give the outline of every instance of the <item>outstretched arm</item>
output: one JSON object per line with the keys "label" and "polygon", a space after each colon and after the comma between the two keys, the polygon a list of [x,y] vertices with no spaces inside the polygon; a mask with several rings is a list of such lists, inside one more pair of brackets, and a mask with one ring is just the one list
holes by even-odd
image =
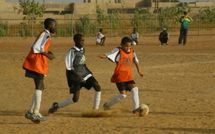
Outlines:
{"label": "outstretched arm", "polygon": [[100,55],[99,54],[99,58],[103,59],[107,59],[107,56],[104,54]]}

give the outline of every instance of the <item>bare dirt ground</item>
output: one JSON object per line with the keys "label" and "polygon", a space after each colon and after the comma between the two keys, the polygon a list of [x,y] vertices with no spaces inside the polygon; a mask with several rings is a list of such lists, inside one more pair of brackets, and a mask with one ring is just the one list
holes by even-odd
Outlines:
{"label": "bare dirt ground", "polygon": [[[140,41],[140,45],[134,47],[140,61],[140,65],[144,72],[144,78],[139,77],[135,69],[134,72],[135,80],[140,92],[140,99],[142,103],[148,104],[150,108],[150,114],[146,117],[138,117],[132,114],[131,95],[129,94],[125,100],[114,106],[112,112],[109,116],[97,117],[83,117],[81,113],[88,112],[92,109],[94,90],[89,90],[82,89],[79,103],[61,109],[55,114],[48,116],[48,120],[39,124],[35,124],[24,118],[24,113],[30,106],[34,85],[32,80],[24,77],[24,72],[22,69],[22,64],[25,57],[29,51],[30,46],[35,38],[0,38],[0,134],[51,134],[55,133],[68,134],[215,134],[215,42],[215,36],[194,36],[188,38],[188,42],[186,46],[177,46],[177,37],[172,37],[168,46],[160,46],[156,37],[142,37]],[[72,46],[72,42],[71,38],[53,38],[53,44],[51,49],[56,56],[55,60],[49,62],[49,75],[45,78],[46,89],[43,93],[43,97],[41,109],[42,114],[47,115],[47,111],[53,101],[60,101],[69,96],[65,75],[64,58],[66,52]],[[88,66],[92,71],[102,87],[101,113],[103,112],[102,105],[109,98],[118,93],[114,84],[110,83],[110,79],[115,65],[109,61],[99,59],[97,55],[110,51],[119,44],[121,38],[111,38],[107,38],[106,46],[102,47],[94,45],[94,38],[85,38],[87,62]]]}

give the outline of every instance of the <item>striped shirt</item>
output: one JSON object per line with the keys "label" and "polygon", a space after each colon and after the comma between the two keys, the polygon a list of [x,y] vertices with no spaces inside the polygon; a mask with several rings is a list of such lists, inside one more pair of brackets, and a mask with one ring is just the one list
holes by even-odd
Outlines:
{"label": "striped shirt", "polygon": [[66,55],[65,60],[66,69],[69,70],[73,70],[85,80],[86,80],[92,76],[92,73],[91,72],[87,67],[85,62],[86,60],[84,53],[84,48],[81,48],[81,49],[75,46],[74,47],[70,49]]}

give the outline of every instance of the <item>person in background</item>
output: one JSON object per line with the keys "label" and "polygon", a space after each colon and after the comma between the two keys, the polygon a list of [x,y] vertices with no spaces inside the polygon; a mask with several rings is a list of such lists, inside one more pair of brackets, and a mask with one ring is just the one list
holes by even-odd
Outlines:
{"label": "person in background", "polygon": [[178,41],[178,44],[180,45],[182,45],[180,44],[185,45],[187,41],[187,35],[189,26],[192,21],[192,19],[188,14],[185,10],[183,17],[182,15],[179,21],[181,25],[180,28],[180,33]]}
{"label": "person in background", "polygon": [[168,45],[169,34],[168,33],[166,28],[162,28],[164,29],[160,32],[159,37],[160,45],[165,45],[163,44]]}
{"label": "person in background", "polygon": [[136,28],[133,28],[133,31],[130,36],[132,40],[132,45],[138,45],[139,41],[138,43],[139,35],[139,34],[136,30]]}
{"label": "person in background", "polygon": [[106,38],[104,34],[103,33],[103,29],[100,29],[96,36],[96,45],[99,45],[104,46],[104,45]]}

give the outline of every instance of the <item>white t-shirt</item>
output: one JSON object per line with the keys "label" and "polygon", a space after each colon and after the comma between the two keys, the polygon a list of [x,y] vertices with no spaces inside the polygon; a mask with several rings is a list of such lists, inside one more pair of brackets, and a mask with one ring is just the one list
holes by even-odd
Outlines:
{"label": "white t-shirt", "polygon": [[100,32],[98,32],[96,36],[96,41],[97,43],[101,43],[101,39],[106,36],[103,36],[105,35]]}
{"label": "white t-shirt", "polygon": [[44,47],[50,36],[51,36],[49,31],[48,30],[44,30],[40,35],[36,41],[32,44],[32,48],[35,54],[36,53],[40,53],[44,52]]}

